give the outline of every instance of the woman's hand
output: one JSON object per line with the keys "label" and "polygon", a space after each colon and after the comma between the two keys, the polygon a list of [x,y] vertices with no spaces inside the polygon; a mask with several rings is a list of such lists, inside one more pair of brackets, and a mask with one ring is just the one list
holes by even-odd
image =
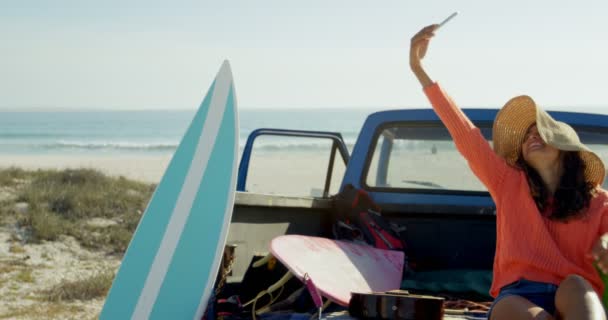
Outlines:
{"label": "woman's hand", "polygon": [[426,27],[421,30],[411,39],[410,54],[410,66],[412,70],[424,88],[425,87],[433,83],[429,76],[426,73],[422,66],[421,61],[426,54],[430,40],[434,36],[434,32],[440,25],[434,24]]}
{"label": "woman's hand", "polygon": [[608,274],[608,232],[599,238],[593,248],[591,254],[597,263],[598,268],[605,274]]}

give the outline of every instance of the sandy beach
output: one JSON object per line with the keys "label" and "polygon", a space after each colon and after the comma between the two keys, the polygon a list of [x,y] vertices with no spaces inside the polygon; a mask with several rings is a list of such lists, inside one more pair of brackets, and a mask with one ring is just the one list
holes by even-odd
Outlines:
{"label": "sandy beach", "polygon": [[0,283],[0,319],[96,319],[104,303],[104,299],[100,298],[83,301],[55,302],[41,301],[41,292],[48,290],[65,281],[75,281],[88,278],[99,272],[114,272],[120,264],[120,259],[115,256],[108,256],[103,253],[83,249],[73,237],[63,237],[58,241],[49,242],[45,241],[40,244],[22,244],[11,237],[14,231],[6,227],[0,227]]}
{"label": "sandy beach", "polygon": [[[317,194],[324,184],[328,161],[328,156],[324,155],[299,154],[295,153],[278,155],[262,154],[252,156],[248,177],[247,190],[252,192],[263,193],[273,193],[291,195],[308,195]],[[96,169],[110,176],[123,176],[130,179],[148,183],[159,183],[171,159],[171,155],[38,155],[0,155],[0,168],[16,167],[28,170],[46,169],[89,168]],[[336,164],[332,181],[332,190],[337,190],[344,172],[344,164]]]}
{"label": "sandy beach", "polygon": [[114,176],[123,176],[127,178],[144,182],[156,183],[159,182],[171,158],[171,155],[147,155],[143,156],[127,155],[34,155],[30,156],[26,155],[0,155],[0,168],[16,167],[28,170],[45,169],[88,168],[96,169],[106,174]]}
{"label": "sandy beach", "polygon": [[[329,156],[322,153],[301,152],[281,153],[254,153],[250,162],[246,186],[248,192],[297,196],[319,196],[324,186],[328,164]],[[111,176],[120,176],[147,183],[159,183],[171,159],[171,155],[41,155],[34,156],[17,155],[0,155],[0,168],[16,167],[29,170],[44,169],[93,168]],[[413,152],[395,156],[390,162],[388,181],[391,186],[410,188],[434,188],[433,183],[446,189],[485,190],[469,169],[465,160],[455,151],[433,153]],[[345,170],[345,166],[339,157],[334,166],[330,190],[331,194],[337,192]],[[367,183],[372,187],[375,182],[376,159],[374,157]],[[419,170],[430,165],[434,166],[433,170]],[[424,185],[429,181],[432,185]]]}

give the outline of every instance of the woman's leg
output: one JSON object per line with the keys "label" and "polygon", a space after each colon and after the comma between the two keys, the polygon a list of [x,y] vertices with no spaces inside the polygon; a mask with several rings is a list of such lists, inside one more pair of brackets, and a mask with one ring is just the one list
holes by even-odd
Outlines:
{"label": "woman's leg", "polygon": [[499,300],[494,306],[492,310],[490,320],[525,320],[529,319],[540,320],[551,320],[554,318],[542,308],[534,304],[528,300],[520,296],[514,295],[510,295]]}
{"label": "woman's leg", "polygon": [[555,302],[557,311],[561,319],[568,320],[600,319],[605,320],[606,316],[600,299],[590,284],[583,277],[576,275],[570,275],[561,282],[556,293]]}

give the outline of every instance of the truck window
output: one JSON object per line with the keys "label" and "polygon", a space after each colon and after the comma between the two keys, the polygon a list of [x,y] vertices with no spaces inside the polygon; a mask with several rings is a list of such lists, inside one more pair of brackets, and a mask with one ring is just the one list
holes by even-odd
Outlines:
{"label": "truck window", "polygon": [[470,191],[486,191],[485,187],[479,181],[470,170],[466,161],[458,152],[446,128],[437,126],[425,127],[418,125],[414,127],[402,126],[394,126],[383,128],[378,136],[368,171],[366,182],[369,187],[409,189],[459,190]]}
{"label": "truck window", "polygon": [[[322,197],[325,186],[332,147],[332,140],[302,137],[265,136],[257,137],[254,142],[249,165],[249,171],[245,188],[246,192],[292,196],[305,196]],[[329,195],[337,193],[345,170],[344,160],[337,154],[334,161]]]}
{"label": "truck window", "polygon": [[[377,135],[368,168],[365,183],[371,188],[419,189],[430,190],[457,191],[486,191],[486,189],[472,172],[464,158],[457,150],[446,128],[435,124],[410,124],[402,123],[386,126],[381,129]],[[608,164],[608,131],[604,128],[574,127],[582,141],[603,160],[604,164]],[[486,139],[491,139],[491,123],[482,123],[477,125]],[[608,177],[604,183],[603,187],[608,188]]]}

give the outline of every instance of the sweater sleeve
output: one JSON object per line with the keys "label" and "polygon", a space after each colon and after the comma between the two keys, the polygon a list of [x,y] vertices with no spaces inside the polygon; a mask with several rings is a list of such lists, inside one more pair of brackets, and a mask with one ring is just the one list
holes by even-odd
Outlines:
{"label": "sweater sleeve", "polygon": [[491,194],[493,198],[497,201],[504,178],[509,168],[509,166],[506,161],[495,153],[488,142],[483,136],[480,131],[442,89],[437,83],[423,88],[435,111],[450,133],[459,152],[464,156],[473,172],[487,188]]}

